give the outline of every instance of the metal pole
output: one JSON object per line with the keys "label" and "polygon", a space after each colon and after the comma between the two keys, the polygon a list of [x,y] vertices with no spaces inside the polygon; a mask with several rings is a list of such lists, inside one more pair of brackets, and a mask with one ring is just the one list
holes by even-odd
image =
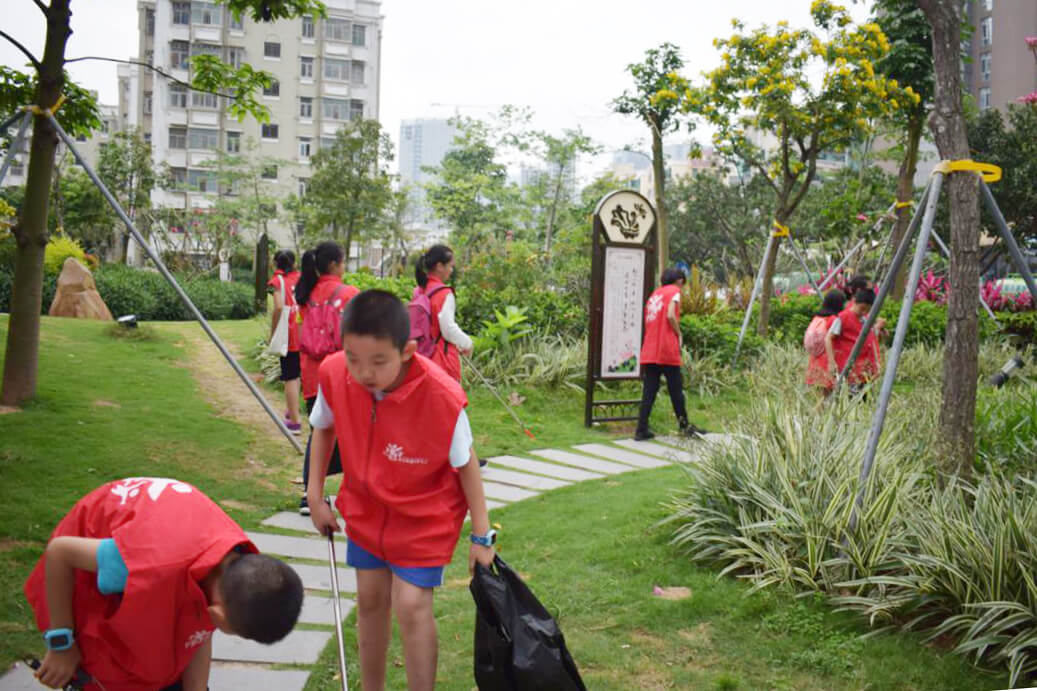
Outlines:
{"label": "metal pole", "polygon": [[981,179],[981,184],[984,200],[999,230],[1012,257],[1024,279],[1034,301],[1037,306],[1037,284],[1026,260],[1022,254],[1017,243],[1008,226],[986,182]]}
{"label": "metal pole", "polygon": [[774,243],[773,235],[769,235],[764,257],[756,276],[741,327],[732,364],[734,367],[737,363],[740,351],[751,317],[752,308],[761,288],[763,277]]}
{"label": "metal pole", "polygon": [[897,274],[907,255],[913,233],[917,230],[922,218],[921,210],[925,207],[931,190],[928,185],[923,193],[919,204],[891,262],[890,270],[885,277],[856,342],[845,365],[837,378],[833,389],[833,393],[838,391],[843,381],[855,363],[869,333],[878,317],[879,312],[893,286]]}
{"label": "metal pole", "polygon": [[867,238],[862,238],[854,247],[850,249],[841,262],[836,265],[829,273],[827,277],[816,287],[820,290],[823,291],[836,275],[849,261],[852,257],[863,245],[866,241]]}
{"label": "metal pole", "polygon": [[819,297],[823,299],[823,294],[817,284],[814,280],[803,255],[799,250],[794,240],[790,234],[788,238],[790,246],[805,272],[811,285]]}
{"label": "metal pole", "polygon": [[170,284],[183,302],[188,308],[227,361],[256,398],[279,429],[291,443],[301,456],[304,452],[303,447],[270,405],[251,379],[244,371],[209,325],[204,317],[180,286],[156,253],[146,242],[117,201],[87,162],[81,156],[71,140],[52,114],[47,115],[55,129],[84,170],[101,192],[126,226],[130,233],[156,265],[159,271]]}
{"label": "metal pole", "polygon": [[25,114],[29,113],[23,108],[19,108],[18,110],[0,124],[0,134],[13,124],[21,117]]}
{"label": "metal pole", "polygon": [[[862,507],[868,481],[882,432],[899,360],[905,340],[916,291],[925,257],[942,185],[943,173],[935,172],[933,178],[931,188],[920,230],[909,275],[908,284],[902,303],[895,334],[883,380],[878,403],[873,418],[864,457],[862,461],[859,478],[859,488],[850,519],[850,530],[856,527],[858,510]],[[889,277],[895,277],[895,270]]]}
{"label": "metal pole", "polygon": [[[4,158],[2,165],[0,165],[0,183],[1,185],[23,139],[29,123],[32,117],[31,113],[26,112],[23,116],[23,119],[15,136]],[[10,120],[0,127],[0,133],[10,125]]]}
{"label": "metal pole", "polygon": [[[933,230],[932,237],[939,247],[944,256],[950,259],[950,254],[949,249],[938,234]],[[991,308],[980,293],[979,299],[982,306],[990,317],[996,324],[1001,325]],[[979,280],[980,291],[982,291],[983,280],[981,276]]]}
{"label": "metal pole", "polygon": [[328,536],[329,561],[330,565],[333,603],[333,611],[335,619],[335,627],[338,651],[342,691],[347,691],[347,669],[344,643],[342,633],[342,620],[336,557],[335,555],[334,532],[329,532]]}

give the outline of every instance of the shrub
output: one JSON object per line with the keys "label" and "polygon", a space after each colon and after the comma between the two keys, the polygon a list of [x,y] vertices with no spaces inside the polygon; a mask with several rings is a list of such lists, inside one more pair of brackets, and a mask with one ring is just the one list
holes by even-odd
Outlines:
{"label": "shrub", "polygon": [[[564,385],[581,391],[585,382],[587,345],[585,340],[563,336],[556,333],[539,331],[520,342],[501,348],[474,353],[473,358],[480,372],[493,383],[506,386],[519,385],[526,387],[555,387]],[[462,374],[465,387],[475,386],[481,383],[470,367],[462,367]]]}
{"label": "shrub", "polygon": [[[738,339],[740,324],[731,321],[719,313],[712,315],[689,314],[681,317],[680,324],[685,348],[695,360],[707,357],[715,357],[725,363],[732,363]],[[751,356],[759,351],[762,346],[762,340],[750,329],[746,334],[742,347],[742,354]]]}
{"label": "shrub", "polygon": [[[140,270],[122,265],[105,265],[95,274],[98,290],[113,315],[136,314],[140,320],[155,321],[189,320],[195,318],[163,276],[155,271]],[[248,318],[255,315],[252,286],[233,283],[226,283],[211,279],[184,280],[178,276],[181,286],[205,317],[214,320]]]}
{"label": "shrub", "polygon": [[64,235],[55,235],[46,245],[45,250],[44,269],[47,274],[59,274],[67,258],[71,257],[76,259],[85,265],[87,262],[84,251],[77,241]]}
{"label": "shrub", "polygon": [[355,272],[343,275],[343,281],[358,288],[359,290],[378,289],[393,293],[405,303],[410,301],[416,284],[413,277],[391,277],[379,278],[368,272]]}

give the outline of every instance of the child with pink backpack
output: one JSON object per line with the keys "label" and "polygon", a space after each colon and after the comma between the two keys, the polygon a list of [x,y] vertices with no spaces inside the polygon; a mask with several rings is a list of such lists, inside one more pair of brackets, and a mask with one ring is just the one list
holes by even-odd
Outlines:
{"label": "child with pink backpack", "polygon": [[809,357],[806,373],[806,385],[818,391],[824,398],[830,394],[834,386],[834,377],[829,368],[825,344],[825,340],[830,327],[844,307],[847,298],[841,290],[833,289],[825,294],[821,308],[816,312],[804,335],[803,345]]}

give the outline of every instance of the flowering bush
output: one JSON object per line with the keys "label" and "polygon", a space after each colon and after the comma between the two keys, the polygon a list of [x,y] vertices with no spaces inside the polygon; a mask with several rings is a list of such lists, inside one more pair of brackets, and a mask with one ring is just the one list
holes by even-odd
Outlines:
{"label": "flowering bush", "polygon": [[938,304],[946,304],[947,298],[947,282],[942,276],[936,276],[930,269],[925,275],[921,276],[915,294],[915,301],[927,301],[934,302]]}

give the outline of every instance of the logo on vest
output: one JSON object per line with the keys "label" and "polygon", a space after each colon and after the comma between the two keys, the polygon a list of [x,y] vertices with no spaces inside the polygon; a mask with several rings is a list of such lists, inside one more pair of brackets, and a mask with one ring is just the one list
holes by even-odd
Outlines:
{"label": "logo on vest", "polygon": [[405,456],[403,449],[400,445],[389,443],[385,448],[383,453],[388,460],[393,462],[416,465],[421,464],[427,464],[428,460],[424,458],[418,458]]}
{"label": "logo on vest", "polygon": [[212,632],[205,630],[199,630],[192,634],[185,643],[185,649],[191,649],[200,646],[208,640]]}
{"label": "logo on vest", "polygon": [[647,309],[646,321],[651,322],[655,320],[662,308],[662,297],[659,295],[652,295],[649,300],[646,307]]}
{"label": "logo on vest", "polygon": [[170,488],[174,491],[181,494],[191,493],[192,489],[189,485],[169,478],[128,478],[123,480],[111,489],[111,493],[121,498],[120,505],[125,505],[128,498],[136,498],[140,493],[141,489],[146,487],[146,492],[152,501],[157,501],[166,489]]}

